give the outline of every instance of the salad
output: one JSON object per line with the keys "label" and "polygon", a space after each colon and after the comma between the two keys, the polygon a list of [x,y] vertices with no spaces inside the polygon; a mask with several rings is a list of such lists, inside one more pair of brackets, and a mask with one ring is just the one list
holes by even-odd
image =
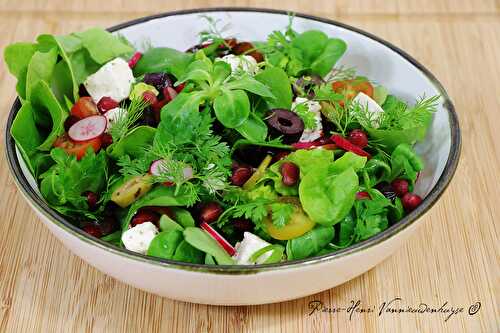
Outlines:
{"label": "salad", "polygon": [[11,134],[30,171],[38,182],[41,195],[51,207],[91,236],[140,254],[183,262],[214,265],[255,265],[302,259],[337,251],[372,237],[396,223],[421,203],[422,198],[412,192],[424,164],[412,147],[417,141],[423,140],[440,96],[408,102],[394,95],[381,85],[337,63],[348,47],[344,41],[316,30],[296,32],[290,23],[284,30],[271,32],[266,41],[245,41],[225,36],[217,20],[207,17],[209,27],[200,33],[200,43],[185,51],[143,44],[140,52],[122,36],[97,28],[66,35],[39,35],[35,43],[23,42],[9,45],[4,52],[5,62],[17,81],[16,89],[22,104],[11,127]]}

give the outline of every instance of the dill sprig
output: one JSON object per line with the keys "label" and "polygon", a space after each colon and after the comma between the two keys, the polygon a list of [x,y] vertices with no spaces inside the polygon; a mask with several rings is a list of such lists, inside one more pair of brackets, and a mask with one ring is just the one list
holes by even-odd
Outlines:
{"label": "dill sprig", "polygon": [[140,118],[144,109],[149,106],[148,102],[142,99],[132,99],[129,105],[127,106],[124,104],[120,105],[121,110],[122,108],[126,112],[120,112],[116,118],[114,119],[110,128],[110,135],[112,136],[113,142],[117,142],[121,139],[126,136],[128,132],[129,132],[136,127],[136,123]]}
{"label": "dill sprig", "polygon": [[351,80],[356,78],[356,68],[352,67],[339,66],[334,68],[325,76],[324,80],[327,82],[334,82],[338,81]]}
{"label": "dill sprig", "polygon": [[208,42],[218,40],[222,41],[226,47],[230,47],[227,43],[223,34],[227,32],[231,27],[230,23],[227,23],[221,27],[219,27],[222,21],[221,19],[216,19],[208,15],[202,14],[204,15],[199,15],[199,17],[206,20],[208,26],[206,30],[202,30],[199,34],[200,38],[200,43]]}

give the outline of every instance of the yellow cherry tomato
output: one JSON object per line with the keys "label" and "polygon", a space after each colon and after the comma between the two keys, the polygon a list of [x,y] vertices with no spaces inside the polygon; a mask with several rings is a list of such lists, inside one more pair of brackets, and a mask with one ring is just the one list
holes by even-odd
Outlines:
{"label": "yellow cherry tomato", "polygon": [[282,202],[290,203],[294,205],[294,211],[291,216],[290,219],[286,225],[280,228],[275,226],[272,222],[272,218],[271,213],[264,219],[268,234],[275,239],[282,240],[287,240],[295,238],[300,236],[311,230],[315,226],[315,222],[311,220],[303,210],[298,199],[294,197],[283,197],[278,200]]}

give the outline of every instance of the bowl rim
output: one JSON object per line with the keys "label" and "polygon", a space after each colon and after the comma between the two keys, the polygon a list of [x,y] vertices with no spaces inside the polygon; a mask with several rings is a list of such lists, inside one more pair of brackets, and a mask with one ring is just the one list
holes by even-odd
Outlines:
{"label": "bowl rim", "polygon": [[249,266],[243,265],[216,265],[194,264],[152,257],[133,252],[108,243],[87,234],[82,230],[72,224],[48,205],[35,191],[30,185],[21,169],[14,140],[10,134],[10,129],[14,119],[21,105],[19,98],[15,100],[10,110],[5,131],[6,154],[9,168],[18,187],[24,196],[43,216],[62,229],[83,241],[106,251],[129,259],[172,269],[180,269],[186,271],[220,274],[253,274],[262,272],[296,268],[302,266],[317,264],[329,261],[365,250],[389,239],[413,224],[431,208],[437,201],[449,184],[457,168],[461,150],[461,136],[458,118],[453,103],[442,85],[431,72],[406,52],[381,38],[358,28],[333,20],[307,14],[274,9],[242,7],[214,7],[212,8],[200,8],[172,11],[143,17],[112,26],[106,30],[113,32],[128,27],[164,17],[215,12],[246,12],[285,15],[292,13],[297,17],[324,23],[346,29],[355,32],[371,39],[387,47],[402,57],[419,70],[434,86],[441,94],[444,101],[443,106],[448,112],[451,137],[450,153],[442,173],[435,185],[423,200],[420,206],[398,222],[382,232],[366,240],[336,252],[310,258],[271,264],[265,264]]}

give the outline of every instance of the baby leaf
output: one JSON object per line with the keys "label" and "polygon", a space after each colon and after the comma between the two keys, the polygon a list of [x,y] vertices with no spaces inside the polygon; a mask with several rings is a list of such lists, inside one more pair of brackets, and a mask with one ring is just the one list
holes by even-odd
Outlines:
{"label": "baby leaf", "polygon": [[201,251],[213,256],[219,265],[229,265],[234,264],[234,260],[229,255],[210,235],[203,230],[199,228],[193,227],[188,227],[183,232],[185,239],[189,244]]}
{"label": "baby leaf", "polygon": [[250,104],[247,94],[242,90],[232,90],[224,89],[221,95],[215,98],[214,103],[214,110],[218,120],[226,127],[231,128],[235,128],[243,124],[250,114]]}

